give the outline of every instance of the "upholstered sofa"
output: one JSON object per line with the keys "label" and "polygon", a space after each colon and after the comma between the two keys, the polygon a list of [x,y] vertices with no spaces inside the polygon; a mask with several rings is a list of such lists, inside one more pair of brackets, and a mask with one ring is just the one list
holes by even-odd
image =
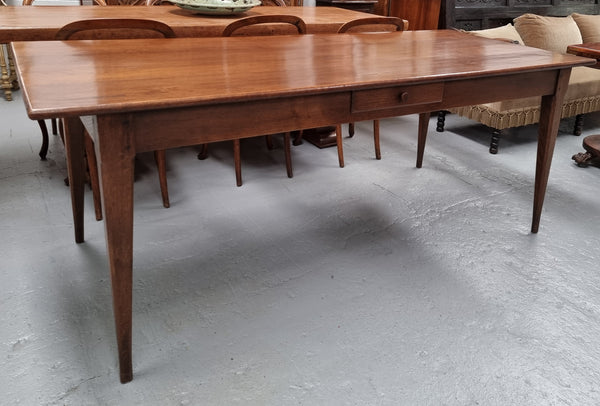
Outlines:
{"label": "upholstered sofa", "polygon": [[[468,32],[473,34],[508,41],[565,54],[568,45],[586,42],[600,42],[600,15],[586,15],[574,13],[566,17],[548,17],[525,13],[514,20],[514,25],[510,24],[492,29]],[[454,108],[448,111],[479,122],[493,129],[490,146],[490,153],[497,154],[499,138],[503,129],[538,123],[539,119],[541,97],[518,99]],[[583,114],[600,110],[600,69],[588,67],[575,67],[572,71],[562,110],[562,118],[576,116],[574,135],[581,135]],[[437,131],[443,131],[445,112],[439,112]]]}

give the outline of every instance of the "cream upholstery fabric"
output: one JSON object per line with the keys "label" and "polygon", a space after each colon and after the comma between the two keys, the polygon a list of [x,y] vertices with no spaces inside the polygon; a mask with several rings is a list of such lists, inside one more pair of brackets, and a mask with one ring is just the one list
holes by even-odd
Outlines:
{"label": "cream upholstery fabric", "polygon": [[[575,13],[567,17],[545,17],[532,14],[525,14],[515,19],[513,28],[509,25],[489,30],[474,31],[474,34],[488,37],[515,40],[520,40],[525,45],[561,53],[566,53],[567,46],[584,42],[600,42],[600,15],[583,15]],[[450,112],[475,120],[497,130],[539,123],[541,97],[524,98],[450,109]],[[572,70],[561,113],[561,119],[600,110],[600,70],[588,67],[576,67]],[[512,30],[516,31],[516,39]]]}
{"label": "cream upholstery fabric", "polygon": [[600,15],[585,15],[576,13],[572,13],[572,17],[578,26],[582,36],[582,42],[586,43],[595,42],[600,42]]}
{"label": "cream upholstery fabric", "polygon": [[[561,53],[566,53],[567,46],[584,42],[600,42],[600,15],[589,16],[575,13],[567,17],[548,17],[531,14],[524,14],[514,20],[514,29],[521,40],[525,45]],[[449,109],[451,112],[477,121],[498,130],[532,124],[539,122],[541,97],[518,99]],[[577,67],[572,69],[570,80],[562,108],[561,117],[565,118],[600,110],[600,69],[585,67]],[[474,34],[498,38],[512,39],[510,25],[490,30],[475,31]]]}
{"label": "cream upholstery fabric", "polygon": [[582,36],[575,21],[571,16],[563,17],[552,17],[540,16],[528,13],[520,16],[514,19],[515,28],[523,40],[525,45],[543,49],[559,53],[565,53],[568,45],[583,43]]}
{"label": "cream upholstery fabric", "polygon": [[507,24],[507,25],[495,28],[483,30],[479,30],[467,31],[466,32],[474,34],[480,36],[488,38],[497,39],[503,39],[517,42],[522,45],[524,44],[523,40],[515,28],[512,24]]}

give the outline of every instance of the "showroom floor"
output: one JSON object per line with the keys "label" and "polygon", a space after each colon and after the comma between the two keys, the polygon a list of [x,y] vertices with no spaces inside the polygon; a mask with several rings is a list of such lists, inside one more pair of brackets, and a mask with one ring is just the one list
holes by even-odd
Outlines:
{"label": "showroom floor", "polygon": [[[37,124],[27,119],[19,91],[11,103],[0,99],[0,324],[0,405],[600,405],[600,295],[600,168],[577,168],[570,157],[581,150],[582,138],[569,135],[572,119],[562,122],[538,235],[530,234],[536,127],[511,130],[501,142],[498,155],[487,153],[488,131],[480,125],[449,115],[446,132],[437,134],[433,117],[423,169],[415,169],[417,116],[395,118],[382,121],[382,161],[374,160],[370,122],[357,123],[357,136],[345,140],[346,168],[339,169],[335,149],[320,150],[307,143],[293,148],[294,179],[286,178],[281,147],[269,152],[260,138],[242,141],[244,186],[236,188],[230,144],[213,145],[209,160],[196,160],[196,147],[167,151],[171,209],[162,208],[156,171],[151,154],[138,156],[135,190],[133,382],[120,385],[103,224],[94,220],[90,192],[86,196],[86,243],[74,244],[63,147],[58,137],[52,137],[47,162],[37,157],[41,139]],[[585,135],[600,131],[600,114],[587,117]]]}

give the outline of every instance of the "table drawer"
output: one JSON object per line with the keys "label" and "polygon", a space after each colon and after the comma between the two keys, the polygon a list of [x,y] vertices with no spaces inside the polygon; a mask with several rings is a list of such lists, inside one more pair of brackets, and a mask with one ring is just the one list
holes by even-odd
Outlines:
{"label": "table drawer", "polygon": [[408,86],[399,86],[390,88],[372,89],[352,92],[352,103],[351,112],[357,112],[372,111],[407,106],[442,102],[444,86],[442,82],[429,84]]}

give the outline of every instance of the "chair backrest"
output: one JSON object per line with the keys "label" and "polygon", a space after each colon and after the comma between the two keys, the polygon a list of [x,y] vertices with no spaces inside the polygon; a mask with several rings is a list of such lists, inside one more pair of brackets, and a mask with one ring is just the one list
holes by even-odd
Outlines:
{"label": "chair backrest", "polygon": [[58,40],[81,39],[121,39],[144,38],[174,38],[176,35],[170,26],[159,21],[143,19],[91,19],[89,20],[81,20],[70,23],[62,27],[57,33],[55,37]]}
{"label": "chair backrest", "polygon": [[[369,17],[365,18],[362,18],[350,21],[344,24],[338,29],[338,33],[344,33],[349,31],[356,27],[360,27],[361,32],[371,31],[371,27],[375,31],[404,31],[408,29],[408,21],[397,17]],[[383,28],[387,26],[388,30]],[[373,26],[367,28],[366,26]]]}
{"label": "chair backrest", "polygon": [[[262,0],[261,2],[263,6],[277,6],[286,7],[287,5],[285,1],[283,0]],[[296,4],[291,4],[294,5]]]}
{"label": "chair backrest", "polygon": [[[306,24],[302,19],[296,16],[288,15],[260,15],[243,18],[230,23],[223,31],[222,36],[227,37],[232,36],[234,32],[238,35],[269,35],[278,34],[281,32],[276,28],[282,24],[286,24],[294,26],[298,34],[306,34]],[[262,30],[240,30],[244,27],[254,26],[261,24],[271,24],[271,25]]]}

